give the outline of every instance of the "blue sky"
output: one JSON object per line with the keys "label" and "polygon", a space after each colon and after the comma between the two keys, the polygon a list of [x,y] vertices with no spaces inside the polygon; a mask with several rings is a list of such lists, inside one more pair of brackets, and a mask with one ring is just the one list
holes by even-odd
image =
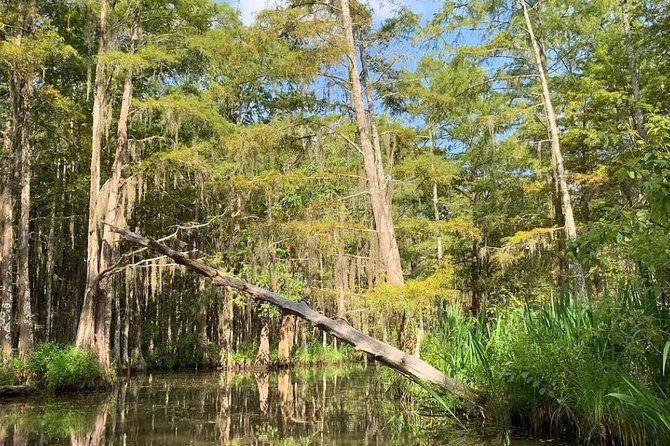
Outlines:
{"label": "blue sky", "polygon": [[[439,0],[368,0],[368,2],[374,9],[378,20],[382,20],[386,18],[391,14],[393,10],[402,5],[406,6],[411,10],[422,15],[424,19],[430,18],[437,9],[439,5]],[[230,4],[238,8],[241,12],[243,21],[247,24],[252,23],[254,14],[260,10],[270,7],[277,2],[274,0],[225,0]]]}

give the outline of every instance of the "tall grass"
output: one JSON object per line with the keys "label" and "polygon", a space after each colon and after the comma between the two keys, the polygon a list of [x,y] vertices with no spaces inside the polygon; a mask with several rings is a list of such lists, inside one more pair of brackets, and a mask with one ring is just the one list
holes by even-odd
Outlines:
{"label": "tall grass", "polygon": [[668,308],[657,301],[653,292],[630,287],[618,295],[605,297],[588,303],[576,301],[565,295],[539,306],[488,310],[486,320],[478,320],[465,316],[459,307],[451,307],[442,314],[440,326],[427,345],[425,356],[441,366],[445,371],[462,379],[483,391],[488,397],[486,410],[498,422],[535,431],[543,431],[572,437],[582,442],[629,444],[670,444],[670,411],[667,398],[669,382],[665,367],[668,358],[670,321]]}

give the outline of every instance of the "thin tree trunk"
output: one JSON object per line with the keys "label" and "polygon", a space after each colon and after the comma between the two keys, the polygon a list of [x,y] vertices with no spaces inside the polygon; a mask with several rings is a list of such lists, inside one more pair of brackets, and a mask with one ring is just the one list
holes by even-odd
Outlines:
{"label": "thin tree trunk", "polygon": [[419,319],[418,324],[416,330],[416,338],[414,348],[414,356],[420,357],[421,348],[425,337],[425,329],[423,316],[423,312],[419,310]]}
{"label": "thin tree trunk", "polygon": [[49,226],[49,231],[47,243],[46,262],[46,273],[45,296],[46,313],[45,324],[45,338],[46,342],[51,342],[51,333],[53,325],[53,284],[55,257],[56,240],[55,239],[55,231],[56,221],[55,222],[56,207],[55,202],[51,210]]}
{"label": "thin tree trunk", "polygon": [[207,323],[206,321],[207,317],[206,296],[204,292],[205,288],[205,280],[198,278],[196,285],[199,292],[198,295],[198,304],[196,316],[196,332],[198,339],[198,345],[203,353],[203,366],[209,365],[210,358],[207,355],[207,346],[209,342],[206,329],[207,329]]}
{"label": "thin tree trunk", "polygon": [[[432,186],[433,203],[434,219],[435,223],[439,223],[440,219],[438,204],[438,194],[437,183],[434,182]],[[438,228],[438,234],[436,239],[437,249],[437,257],[438,263],[441,263],[443,256],[443,250],[442,237],[440,233],[440,229]]]}
{"label": "thin tree trunk", "polygon": [[13,181],[15,165],[14,143],[17,124],[16,87],[15,77],[10,69],[9,78],[7,118],[3,138],[3,150],[0,167],[0,228],[1,232],[0,237],[0,346],[3,355],[10,355],[12,348],[12,311],[14,304],[14,286],[13,281],[14,261],[14,206],[15,202]]}
{"label": "thin tree trunk", "polygon": [[377,156],[369,135],[367,117],[364,105],[362,86],[356,61],[356,49],[350,12],[349,0],[341,0],[341,16],[344,35],[347,44],[346,49],[349,78],[351,82],[351,101],[355,111],[357,127],[361,142],[361,149],[364,160],[364,168],[367,180],[367,184],[379,245],[380,258],[385,269],[386,281],[391,284],[402,284],[404,279],[391,211],[385,192],[385,174],[382,164],[381,155]]}
{"label": "thin tree trunk", "polygon": [[333,233],[337,249],[337,258],[335,270],[335,275],[338,293],[337,308],[337,317],[341,319],[346,320],[347,313],[346,306],[347,273],[346,262],[344,254],[344,247],[338,236],[337,232]]}
{"label": "thin tree trunk", "polygon": [[372,91],[373,90],[369,76],[369,72],[367,64],[367,56],[364,43],[362,41],[359,46],[359,55],[361,63],[361,85],[367,104],[367,118],[372,140],[372,144],[377,175],[383,195],[386,197],[387,182],[385,176],[385,170],[383,165],[383,161],[380,138],[376,122],[376,116]]}
{"label": "thin tree trunk", "polygon": [[639,103],[640,101],[640,90],[637,63],[635,52],[633,46],[633,39],[631,30],[628,0],[621,0],[622,17],[622,21],[626,42],[626,48],[628,61],[629,73],[631,78],[632,90],[632,95],[634,103],[634,122],[636,130],[640,138],[646,139],[646,130],[644,126],[644,115]]}
{"label": "thin tree trunk", "polygon": [[115,319],[114,331],[113,344],[113,360],[117,365],[121,366],[121,329],[122,325],[121,308],[121,304],[120,300],[117,296],[117,290],[112,285],[111,289],[115,291],[112,294],[112,299],[114,307]]}
{"label": "thin tree trunk", "polygon": [[[557,120],[548,83],[546,68],[544,61],[543,52],[534,32],[527,5],[524,0],[519,0],[525,18],[531,51],[536,64],[541,83],[543,103],[548,125],[549,136],[551,143],[552,160],[555,164],[556,179],[559,187],[564,220],[564,229],[567,239],[572,242],[577,239],[577,232],[570,193],[565,176],[564,164],[561,150]],[[583,297],[585,286],[583,271],[579,262],[573,261],[573,267],[576,278],[576,293],[579,297]]]}
{"label": "thin tree trunk", "polygon": [[233,347],[232,343],[233,339],[233,307],[232,292],[224,289],[222,292],[223,303],[220,307],[219,324],[219,343],[221,354],[220,363],[227,370],[231,370],[233,366]]}
{"label": "thin tree trunk", "polygon": [[131,309],[130,304],[130,293],[133,292],[127,286],[124,295],[124,303],[121,334],[121,350],[120,365],[122,370],[129,369],[129,347],[130,325],[130,313]]}
{"label": "thin tree trunk", "polygon": [[131,297],[134,312],[132,319],[134,338],[130,361],[130,370],[142,370],[146,369],[146,362],[143,355],[142,346],[142,330],[141,307],[141,303],[136,291],[134,290]]}
{"label": "thin tree trunk", "polygon": [[[433,182],[432,187],[432,199],[434,218],[435,223],[439,223],[440,219],[437,182]],[[437,230],[438,232],[436,239],[437,249],[437,256],[438,264],[442,262],[443,256],[443,251],[442,238],[438,228]],[[434,154],[435,152],[435,145],[432,130],[429,130],[429,139],[431,148]],[[434,171],[435,167],[431,163],[431,171]]]}
{"label": "thin tree trunk", "polygon": [[[30,200],[31,172],[31,158],[30,135],[32,99],[34,90],[33,86],[34,74],[30,71],[23,74],[21,90],[21,129],[20,133],[19,178],[20,202],[17,237],[17,287],[19,330],[18,352],[21,359],[25,359],[32,351],[34,346],[29,269]],[[23,28],[23,32],[29,35],[34,33],[34,23],[36,12],[36,4],[34,0],[29,3]]]}

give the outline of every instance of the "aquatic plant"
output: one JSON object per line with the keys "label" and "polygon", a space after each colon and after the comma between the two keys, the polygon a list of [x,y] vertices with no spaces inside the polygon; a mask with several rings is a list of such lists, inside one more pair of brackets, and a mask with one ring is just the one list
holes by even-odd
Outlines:
{"label": "aquatic plant", "polygon": [[440,330],[431,336],[424,350],[425,356],[451,374],[467,381],[481,390],[486,396],[485,411],[500,424],[524,427],[534,432],[545,431],[573,437],[582,441],[610,443],[641,444],[670,440],[667,396],[664,389],[668,389],[668,378],[664,368],[668,356],[667,341],[670,318],[667,308],[657,303],[655,294],[641,287],[630,286],[618,295],[595,299],[590,304],[575,300],[566,294],[535,307],[525,306],[503,309],[489,308],[486,319],[479,320],[466,316],[460,308],[452,307],[442,315]]}

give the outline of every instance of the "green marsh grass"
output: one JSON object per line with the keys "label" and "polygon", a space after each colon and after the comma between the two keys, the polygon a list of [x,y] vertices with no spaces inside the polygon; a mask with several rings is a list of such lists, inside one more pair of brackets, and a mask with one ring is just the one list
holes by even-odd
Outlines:
{"label": "green marsh grass", "polygon": [[[472,413],[480,409],[502,426],[521,428],[536,433],[545,432],[571,438],[584,443],[621,444],[670,444],[667,362],[670,349],[668,341],[670,325],[669,309],[658,301],[654,292],[630,286],[619,295],[593,299],[589,302],[575,300],[564,294],[556,299],[538,306],[500,309],[489,308],[486,321],[467,317],[459,307],[450,307],[441,315],[439,329],[434,332],[422,353],[424,357],[448,373],[483,391],[487,398],[486,406],[479,409],[462,405],[454,413]],[[445,397],[439,404],[458,404]]]}

